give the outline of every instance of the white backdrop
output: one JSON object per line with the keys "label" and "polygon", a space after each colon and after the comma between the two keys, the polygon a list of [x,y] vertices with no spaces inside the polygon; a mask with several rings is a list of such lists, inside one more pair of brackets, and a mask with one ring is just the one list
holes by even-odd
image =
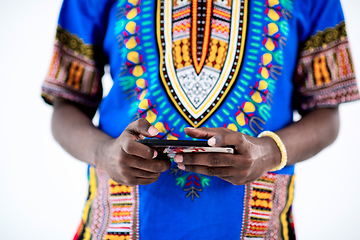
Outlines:
{"label": "white backdrop", "polygon": [[[47,72],[51,57],[58,12],[61,4],[61,0],[0,0],[0,101],[1,105],[0,134],[0,240],[22,239],[39,240],[59,240],[72,239],[79,223],[87,192],[86,165],[74,159],[61,149],[53,139],[50,128],[52,108],[44,104],[40,97],[40,86]],[[297,236],[299,240],[338,239],[359,239],[360,193],[359,162],[360,136],[360,101],[341,106],[341,129],[339,137],[333,145],[311,160],[300,164],[296,168],[297,178],[294,211]],[[347,22],[347,27],[357,71],[360,75],[360,34],[358,27],[360,20],[360,0],[342,0]],[[109,78],[106,78],[106,89],[111,85]]]}

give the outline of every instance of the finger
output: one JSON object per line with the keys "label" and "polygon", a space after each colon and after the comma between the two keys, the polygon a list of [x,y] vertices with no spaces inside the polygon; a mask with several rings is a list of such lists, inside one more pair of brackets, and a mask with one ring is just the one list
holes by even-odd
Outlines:
{"label": "finger", "polygon": [[246,152],[250,145],[249,141],[246,139],[246,135],[242,133],[238,132],[235,132],[230,130],[230,131],[223,132],[213,137],[208,140],[208,144],[213,147],[215,147],[234,146],[236,151],[238,154],[242,154]]}
{"label": "finger", "polygon": [[225,130],[227,129],[222,128],[208,128],[205,127],[201,128],[186,128],[184,129],[186,134],[191,137],[199,139],[208,139],[214,136],[219,134]]}
{"label": "finger", "polygon": [[134,181],[138,183],[135,185],[148,185],[157,181],[159,179],[157,178],[136,178]]}
{"label": "finger", "polygon": [[136,137],[133,139],[143,138],[143,136],[149,137],[153,137],[157,135],[159,132],[158,130],[145,119],[143,118],[141,118],[137,120],[128,125],[128,126],[124,131],[125,133],[130,134],[130,135]]}
{"label": "finger", "polygon": [[131,139],[132,140],[125,140],[125,141],[121,146],[122,149],[126,154],[139,157],[145,159],[151,159],[155,158],[158,154],[155,150],[141,143],[139,143]]}
{"label": "finger", "polygon": [[246,150],[248,146],[247,141],[245,141],[244,134],[227,129],[223,128],[207,128],[203,127],[205,128],[197,128],[199,129],[191,128],[185,128],[185,133],[190,136],[195,138],[202,139],[208,139],[208,144],[213,147],[235,146],[237,152],[241,154],[246,151]]}
{"label": "finger", "polygon": [[189,165],[185,165],[185,170],[191,172],[193,172],[210,176],[216,176],[222,178],[230,178],[233,174],[233,169],[230,167],[213,167],[201,166]]}
{"label": "finger", "polygon": [[131,168],[138,169],[154,173],[160,173],[165,171],[169,169],[172,163],[168,160],[161,160],[153,159],[145,160],[141,158],[134,156],[129,156],[129,154],[127,159],[126,157],[123,161],[124,164]]}
{"label": "finger", "polygon": [[196,153],[194,154],[177,154],[174,159],[175,162],[184,164],[185,165],[207,166],[210,167],[233,167],[231,166],[237,165],[238,161],[240,161],[241,156],[237,155],[230,154],[216,153]]}
{"label": "finger", "polygon": [[132,176],[138,178],[153,179],[151,178],[157,179],[160,175],[162,173],[159,173],[151,172],[139,169],[134,168],[130,168],[129,171],[130,171]]}

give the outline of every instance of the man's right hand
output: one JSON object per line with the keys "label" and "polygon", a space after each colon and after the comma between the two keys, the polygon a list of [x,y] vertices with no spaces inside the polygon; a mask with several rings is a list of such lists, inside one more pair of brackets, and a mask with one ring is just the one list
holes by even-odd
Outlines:
{"label": "man's right hand", "polygon": [[113,139],[107,140],[99,144],[98,148],[96,165],[105,172],[110,178],[119,183],[130,186],[141,185],[146,185],[155,182],[159,177],[161,172],[168,170],[172,163],[168,160],[155,159],[157,152],[153,149],[143,144],[136,142],[137,139],[144,139],[144,137],[153,137],[158,134],[158,130],[145,119],[142,118],[130,124],[117,139]]}

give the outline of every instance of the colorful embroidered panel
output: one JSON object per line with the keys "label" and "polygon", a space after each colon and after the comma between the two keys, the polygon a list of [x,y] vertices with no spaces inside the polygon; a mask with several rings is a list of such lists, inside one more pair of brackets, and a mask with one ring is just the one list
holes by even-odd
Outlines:
{"label": "colorful embroidered panel", "polygon": [[157,19],[158,23],[157,36],[159,45],[161,77],[168,96],[172,99],[174,105],[191,126],[200,126],[218,108],[236,80],[242,61],[245,46],[248,8],[247,0],[219,1],[215,0],[193,1],[166,1],[158,1]]}
{"label": "colorful embroidered panel", "polygon": [[304,45],[303,51],[301,52],[299,64],[297,68],[297,82],[299,86],[299,92],[298,101],[302,104],[298,107],[301,111],[313,109],[315,107],[335,106],[342,102],[352,101],[360,98],[357,86],[349,48],[346,30],[344,21],[333,28],[329,28],[324,31],[320,31],[309,39]]}
{"label": "colorful embroidered panel", "polygon": [[139,232],[138,207],[139,209],[138,187],[130,187],[119,184],[108,178],[108,176],[100,170],[96,169],[93,167],[89,167],[89,171],[90,193],[84,210],[82,223],[80,225],[74,240],[88,240],[92,239],[113,240],[122,240],[139,239]]}
{"label": "colorful embroidered panel", "polygon": [[279,175],[271,173],[268,173],[252,183],[247,185],[245,189],[244,208],[242,235],[241,239],[294,239],[292,238],[288,238],[294,235],[293,228],[290,232],[291,224],[289,224],[290,219],[288,218],[293,197],[294,180],[294,176],[286,175]]}
{"label": "colorful embroidered panel", "polygon": [[57,31],[53,57],[49,71],[45,81],[42,87],[42,97],[50,103],[53,101],[54,97],[59,97],[82,104],[89,107],[97,108],[101,100],[102,90],[100,76],[101,78],[101,71],[99,71],[96,63],[94,60],[94,47],[90,45],[86,45],[83,41],[76,36],[71,34],[60,27],[58,27]]}

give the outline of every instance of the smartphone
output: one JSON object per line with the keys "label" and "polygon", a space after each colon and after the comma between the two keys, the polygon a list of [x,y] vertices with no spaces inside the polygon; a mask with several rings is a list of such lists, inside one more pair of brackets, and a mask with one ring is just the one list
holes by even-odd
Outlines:
{"label": "smartphone", "polygon": [[207,141],[203,141],[181,140],[171,140],[149,139],[143,139],[139,140],[135,140],[138,142],[146,145],[156,150],[160,154],[166,154],[170,158],[174,158],[175,154],[182,153],[225,153],[234,154],[234,148],[230,146],[222,147],[212,147],[208,145]]}

